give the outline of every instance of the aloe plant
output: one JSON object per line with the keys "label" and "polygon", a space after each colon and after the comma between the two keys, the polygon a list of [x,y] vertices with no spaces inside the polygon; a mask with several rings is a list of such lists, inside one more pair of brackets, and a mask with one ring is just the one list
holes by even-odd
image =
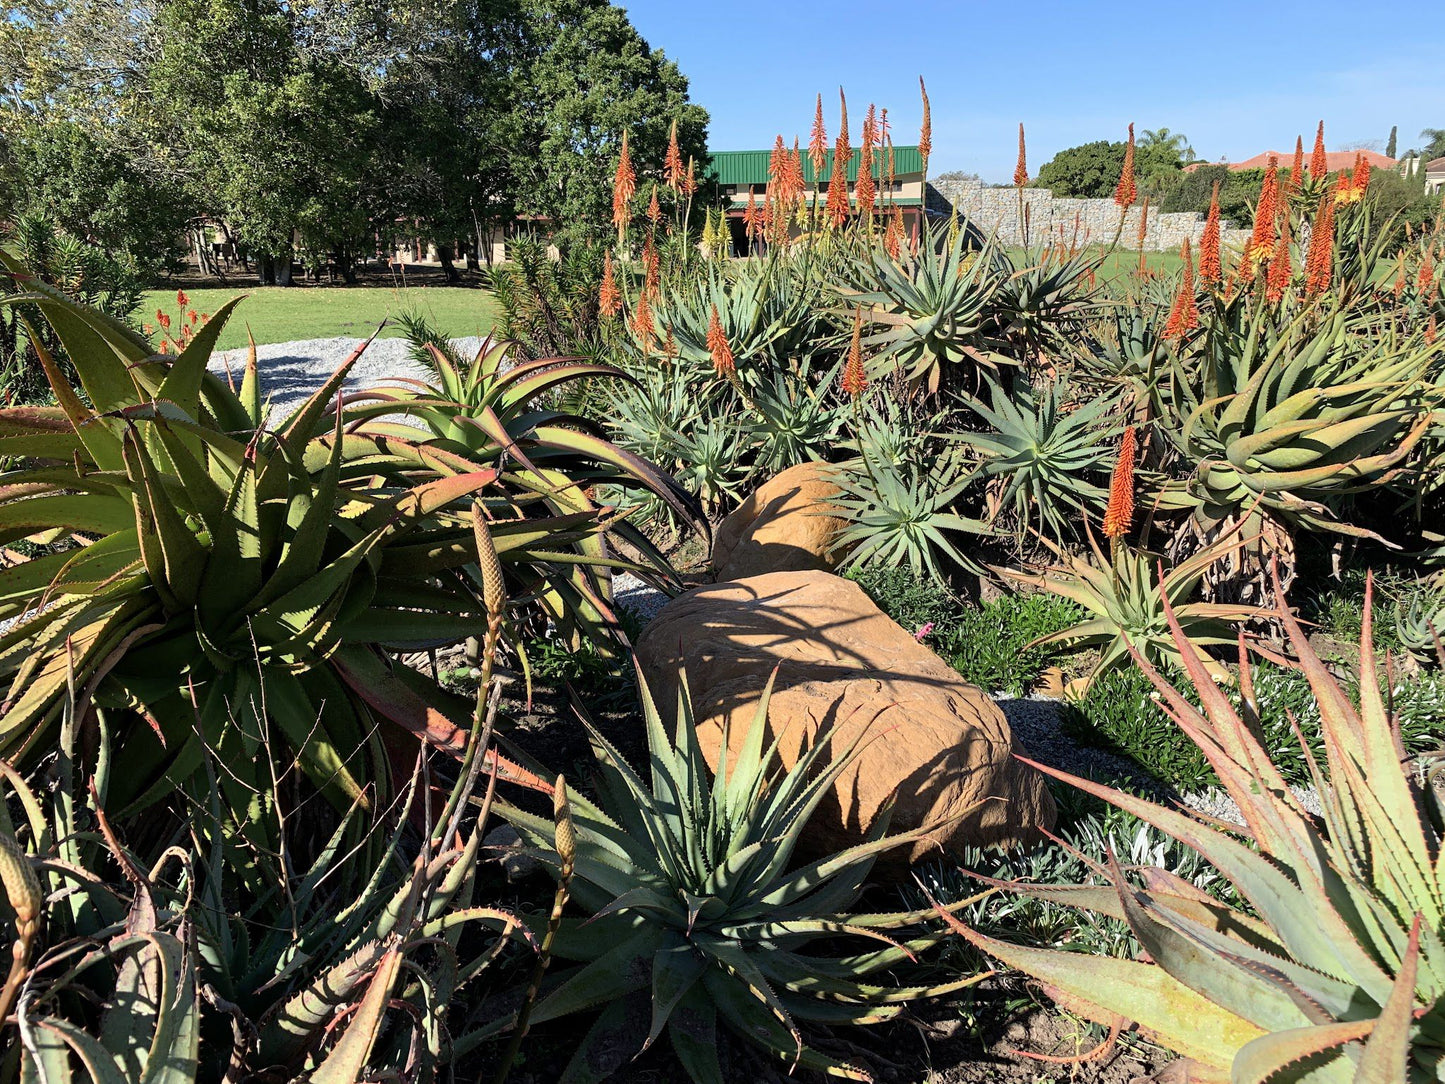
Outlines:
{"label": "aloe plant", "polygon": [[[644,682],[640,682],[651,769],[648,779],[638,776],[595,726],[587,725],[596,762],[599,802],[570,795],[573,854],[559,854],[553,822],[501,801],[497,811],[520,830],[539,859],[559,873],[568,866],[570,895],[587,917],[554,917],[548,922],[554,956],[575,964],[551,976],[529,1017],[533,1024],[600,1009],[561,1080],[601,1080],[666,1033],[684,1069],[699,1084],[722,1084],[716,1037],[719,1024],[784,1061],[852,1079],[870,1079],[864,1069],[812,1046],[804,1030],[811,1024],[868,1025],[894,1019],[908,1001],[966,988],[981,975],[931,987],[900,987],[881,977],[936,942],[941,931],[917,926],[927,912],[849,915],[876,856],[919,840],[935,825],[890,836],[882,815],[859,845],[797,867],[792,862],[809,817],[860,751],[856,742],[829,761],[830,742],[817,742],[786,772],[777,766],[777,743],[765,742],[770,679],[731,765],[725,752],[715,775],[708,771],[697,736],[685,675],[681,675],[675,733],[670,736]],[[845,939],[863,942],[855,955],[841,956],[809,948]]]}
{"label": "aloe plant", "polygon": [[878,329],[865,336],[864,346],[874,352],[869,367],[881,373],[901,368],[911,385],[936,393],[955,366],[991,370],[1015,361],[986,348],[983,332],[993,319],[995,302],[1007,274],[991,248],[974,252],[967,234],[963,233],[936,252],[930,236],[926,236],[917,254],[907,254],[896,262],[879,247],[866,260],[855,260],[839,287],[841,299],[848,307],[862,306],[865,321]]}
{"label": "aloe plant", "polygon": [[[1040,637],[1026,645],[1066,644],[1076,649],[1096,648],[1100,654],[1087,680],[1126,665],[1135,651],[1155,665],[1182,665],[1184,650],[1219,680],[1227,680],[1227,670],[1204,650],[1234,642],[1236,626],[1258,615],[1260,609],[1245,604],[1204,602],[1194,599],[1207,569],[1245,545],[1237,538],[1221,540],[1184,561],[1167,565],[1162,557],[1116,539],[1106,554],[1092,534],[1088,535],[1089,553],[1072,554],[1045,540],[1058,557],[1057,564],[1037,572],[997,568],[1002,576],[1068,598],[1084,609],[1085,620],[1069,628]],[[1170,634],[1171,620],[1185,628],[1188,639],[1182,642]]]}
{"label": "aloe plant", "polygon": [[1439,659],[1442,641],[1445,641],[1445,573],[1437,572],[1417,582],[1403,596],[1396,614],[1395,629],[1396,637],[1403,649],[1420,662],[1430,662]]}
{"label": "aloe plant", "polygon": [[[449,343],[438,342],[422,322],[412,321],[414,351],[430,371],[430,380],[396,377],[386,384],[346,396],[344,414],[350,433],[414,441],[418,438],[411,421],[420,422],[432,436],[422,447],[441,449],[488,467],[514,458],[534,485],[539,481],[550,487],[545,496],[562,513],[593,510],[586,494],[598,485],[622,497],[635,493],[664,503],[677,518],[706,534],[708,527],[695,497],[650,461],[605,439],[595,424],[550,405],[566,386],[586,382],[631,382],[633,378],[614,366],[577,359],[543,357],[519,362],[510,357],[514,344],[491,338],[484,340],[470,362],[458,356]],[[645,535],[624,520],[612,528],[636,551],[650,558],[652,576],[676,588],[673,572]],[[599,538],[585,544],[594,570],[604,567],[609,554]],[[605,594],[605,584],[579,580],[579,587]]]}
{"label": "aloe plant", "polygon": [[1022,947],[979,934],[948,916],[959,933],[990,955],[1039,979],[1072,1009],[1113,1027],[1132,1027],[1188,1059],[1187,1078],[1204,1082],[1421,1082],[1438,1079],[1445,1060],[1445,920],[1440,797],[1414,764],[1404,760],[1394,722],[1377,681],[1368,604],[1360,643],[1359,708],[1315,654],[1303,629],[1286,609],[1279,614],[1320,709],[1324,762],[1304,750],[1324,811],[1317,819],[1302,808],[1260,743],[1248,663],[1240,647],[1241,711],[1215,683],[1171,609],[1168,614],[1176,649],[1204,707],[1197,709],[1140,657],[1175,722],[1197,743],[1238,807],[1244,824],[1217,828],[1197,818],[1052,768],[1045,771],[1144,820],[1193,849],[1228,879],[1250,907],[1235,908],[1203,895],[1164,868],[1124,869],[1110,856],[1106,885],[1072,887],[1009,883],[1010,890],[1127,921],[1149,960],[1122,960]]}
{"label": "aloe plant", "polygon": [[962,536],[990,536],[993,529],[981,520],[957,511],[976,475],[973,470],[944,455],[927,467],[918,464],[875,461],[865,455],[828,473],[841,489],[833,503],[848,524],[834,538],[832,548],[843,555],[845,568],[895,567],[906,564],[916,575],[925,572],[942,581],[948,569],[956,567],[979,573],[983,566],[960,545]]}
{"label": "aloe plant", "polygon": [[1240,522],[1252,542],[1248,572],[1261,576],[1271,556],[1289,559],[1289,532],[1296,528],[1380,539],[1374,527],[1345,519],[1344,498],[1388,483],[1403,470],[1410,451],[1427,432],[1439,394],[1428,376],[1445,343],[1426,344],[1423,329],[1401,333],[1384,331],[1344,309],[1321,313],[1310,307],[1279,328],[1268,311],[1237,306],[1212,324],[1200,356],[1175,355],[1168,374],[1155,388],[1154,404],[1160,428],[1182,456],[1188,477],[1166,488],[1162,503],[1191,510],[1191,530],[1208,539]]}
{"label": "aloe plant", "polygon": [[[124,1080],[175,1084],[272,1074],[340,1084],[403,1070],[425,1080],[502,1029],[508,1018],[463,1017],[449,1008],[508,946],[537,948],[522,918],[477,899],[476,876],[491,798],[481,750],[449,790],[440,816],[420,838],[404,822],[426,805],[419,768],[387,829],[379,821],[356,847],[347,843],[349,824],[374,818],[356,803],[325,832],[314,812],[272,810],[285,856],[259,895],[231,876],[228,852],[240,843],[216,790],[190,813],[188,832],[162,834],[147,854],[131,850],[104,812],[102,799],[120,765],[110,732],[102,731],[93,787],[87,792],[76,785],[83,703],[73,694],[67,700],[55,767],[39,782],[0,760],[0,807],[0,869],[26,943],[12,970],[27,992],[16,1008],[18,1080],[112,1084]],[[475,720],[479,745],[488,746],[496,701]],[[233,767],[208,752],[205,769],[212,781]],[[290,791],[292,769],[273,782],[277,794]],[[20,808],[24,821],[13,826],[6,808]],[[475,818],[464,814],[474,801],[483,807]]]}
{"label": "aloe plant", "polygon": [[453,754],[465,748],[466,706],[425,680],[391,666],[386,650],[457,642],[486,624],[473,521],[498,516],[490,536],[505,566],[558,622],[604,609],[604,599],[574,585],[575,566],[612,563],[593,546],[601,512],[586,501],[558,499],[559,480],[474,460],[423,441],[350,432],[326,409],[364,345],[290,417],[268,426],[253,351],[239,393],[206,371],[208,356],[235,303],[222,309],[175,359],[153,355],[144,340],[102,314],[36,284],[14,299],[41,308],[68,351],[82,382],[84,399],[42,355],[59,406],[0,410],[0,454],[29,457],[0,487],[0,545],[30,539],[42,551],[0,570],[0,617],[14,620],[0,637],[0,673],[9,688],[0,722],[0,751],[30,762],[47,747],[70,682],[87,691],[105,722],[126,737],[116,748],[125,763],[108,797],[114,809],[137,810],[192,781],[206,752],[218,753],[234,766],[220,786],[243,822],[265,824],[267,767],[257,760],[268,727],[284,735],[313,780],[339,807],[388,797],[392,737],[375,726],[381,720]]}
{"label": "aloe plant", "polygon": [[1120,425],[1108,416],[1117,401],[1102,394],[1083,406],[1071,406],[1076,394],[1067,381],[1058,378],[1037,389],[1026,379],[1015,380],[1012,394],[990,378],[985,378],[991,406],[969,396],[960,397],[989,427],[987,431],[957,433],[954,438],[975,450],[982,457],[981,474],[989,480],[992,519],[1007,513],[1021,531],[1034,526],[1057,542],[1077,536],[1079,523],[1090,513],[1101,516],[1109,495],[1093,478],[1109,473]]}

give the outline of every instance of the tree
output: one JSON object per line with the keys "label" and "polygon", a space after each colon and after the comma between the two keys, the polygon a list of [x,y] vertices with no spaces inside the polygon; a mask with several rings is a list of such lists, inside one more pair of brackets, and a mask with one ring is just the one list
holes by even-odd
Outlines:
{"label": "tree", "polygon": [[160,54],[147,73],[148,89],[179,136],[195,202],[255,255],[262,284],[289,284],[295,234],[313,251],[351,253],[367,239],[379,202],[386,199],[386,166],[374,153],[380,126],[375,101],[357,75],[325,53],[302,51],[304,25],[293,11],[276,0],[171,0],[159,12]]}
{"label": "tree", "polygon": [[[1060,151],[1038,171],[1037,186],[1050,189],[1057,196],[1087,198],[1106,198],[1113,194],[1122,169],[1126,146],[1123,142],[1096,141]],[[1176,184],[1182,165],[1180,150],[1181,142],[1187,149],[1187,138],[1161,129],[1145,135],[1136,147],[1135,166],[1142,193],[1156,198]]]}
{"label": "tree", "polygon": [[1384,154],[1391,159],[1396,158],[1397,148],[1398,126],[1392,126]]}
{"label": "tree", "polygon": [[1429,162],[1445,155],[1445,128],[1426,128],[1421,131],[1420,138],[1428,141],[1419,154],[1425,162]]}
{"label": "tree", "polygon": [[598,240],[608,232],[611,180],[623,130],[627,130],[632,161],[639,174],[639,198],[651,190],[645,179],[660,179],[670,128],[675,120],[682,157],[695,159],[699,175],[706,165],[706,110],[688,101],[688,82],[675,63],[643,41],[622,10],[602,0],[519,0],[527,32],[510,59],[509,109],[499,123],[508,169],[514,180],[517,211],[550,221],[562,241]]}
{"label": "tree", "polygon": [[1187,137],[1182,133],[1174,133],[1168,127],[1155,130],[1144,130],[1139,141],[1139,149],[1157,161],[1166,161],[1169,155],[1186,163],[1196,161],[1196,156]]}
{"label": "tree", "polygon": [[180,254],[180,237],[187,217],[185,196],[173,177],[147,177],[137,165],[114,146],[101,141],[75,120],[61,119],[43,125],[31,122],[22,130],[11,153],[14,179],[11,214],[39,214],[67,233],[96,245],[109,255],[130,263],[147,276],[174,268]]}
{"label": "tree", "polygon": [[1233,171],[1223,164],[1206,164],[1182,173],[1177,184],[1164,196],[1159,205],[1161,211],[1207,213],[1214,184],[1219,183],[1221,216],[1237,225],[1246,225],[1252,220],[1253,208],[1262,187],[1264,170]]}
{"label": "tree", "polygon": [[1036,183],[1038,187],[1047,188],[1057,196],[1087,198],[1103,198],[1112,194],[1118,182],[1123,163],[1126,146],[1121,142],[1096,141],[1060,151],[1039,169]]}

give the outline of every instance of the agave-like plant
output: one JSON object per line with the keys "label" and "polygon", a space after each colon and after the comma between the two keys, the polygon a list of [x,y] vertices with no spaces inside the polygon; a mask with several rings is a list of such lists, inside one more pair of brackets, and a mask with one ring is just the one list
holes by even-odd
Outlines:
{"label": "agave-like plant", "polygon": [[1025,378],[1016,380],[1011,394],[992,379],[985,378],[991,405],[968,396],[959,396],[990,428],[987,432],[959,432],[953,437],[982,455],[981,473],[990,481],[990,510],[994,520],[1007,511],[1021,532],[1034,524],[1056,542],[1075,536],[1078,519],[1091,513],[1101,516],[1109,494],[1092,477],[1108,474],[1120,425],[1108,416],[1118,400],[1102,394],[1083,406],[1073,406],[1076,392],[1065,379],[1052,380],[1038,389]]}
{"label": "agave-like plant", "polygon": [[556,482],[499,464],[485,465],[423,442],[347,433],[326,409],[362,348],[290,417],[268,428],[253,352],[239,394],[205,370],[208,356],[233,306],[221,310],[177,358],[155,356],[143,339],[103,315],[37,284],[20,297],[43,310],[70,354],[86,395],[83,399],[44,358],[58,406],[0,410],[0,454],[27,457],[0,487],[0,545],[30,539],[41,551],[0,570],[0,617],[12,620],[0,638],[0,676],[9,686],[0,719],[0,751],[28,761],[44,752],[70,684],[85,691],[105,725],[124,735],[115,752],[126,761],[109,796],[115,809],[138,809],[192,780],[207,751],[234,765],[219,785],[245,822],[264,821],[266,765],[257,762],[263,726],[278,727],[312,778],[339,806],[387,798],[391,733],[377,730],[383,720],[454,753],[465,745],[466,708],[433,683],[391,665],[385,650],[459,641],[487,623],[478,564],[478,523],[499,515],[488,536],[502,563],[562,622],[572,564],[593,559],[582,543],[599,530],[599,513],[555,500]]}
{"label": "agave-like plant", "polygon": [[[11,904],[30,928],[10,975],[26,993],[17,1003],[0,995],[0,1033],[14,1005],[18,1079],[101,1084],[142,1080],[165,1084],[271,1074],[340,1084],[406,1070],[426,1080],[507,1024],[506,1017],[464,1019],[448,1009],[508,944],[536,945],[522,918],[477,900],[477,868],[488,814],[484,772],[463,769],[418,850],[403,815],[424,805],[420,774],[414,775],[391,829],[376,823],[355,848],[346,843],[350,824],[375,818],[355,803],[329,833],[317,833],[315,815],[275,812],[289,862],[277,862],[258,896],[228,877],[235,838],[217,788],[190,809],[189,833],[167,834],[145,855],[128,848],[104,812],[104,797],[121,763],[105,730],[90,791],[77,788],[81,715],[74,697],[68,699],[55,768],[40,782],[0,760],[0,790],[23,814],[17,827],[0,804],[0,869]],[[233,767],[208,753],[205,767],[213,781]],[[478,817],[461,816],[475,797],[484,806]],[[274,786],[289,787],[285,770]]]}
{"label": "agave-like plant", "polygon": [[[909,1000],[949,993],[975,984],[981,974],[930,987],[899,987],[883,977],[935,943],[943,931],[918,926],[931,911],[848,915],[877,856],[923,838],[929,827],[888,836],[886,814],[875,821],[863,843],[797,867],[792,860],[809,818],[860,751],[857,741],[840,753],[819,741],[786,772],[777,766],[777,742],[765,742],[770,680],[731,766],[725,726],[718,769],[711,779],[697,736],[685,676],[681,674],[675,735],[669,736],[644,682],[639,682],[652,771],[641,778],[595,727],[587,723],[597,767],[599,804],[571,796],[572,855],[560,854],[553,822],[500,801],[497,811],[519,829],[544,864],[568,876],[571,897],[588,915],[550,920],[551,953],[576,965],[554,974],[530,1014],[531,1024],[600,1008],[562,1080],[602,1080],[666,1032],[681,1063],[696,1084],[723,1084],[716,1039],[718,1024],[785,1061],[849,1079],[871,1080],[865,1069],[814,1047],[803,1031],[811,1024],[868,1025],[894,1019]],[[839,957],[828,946],[846,939],[864,942],[863,951]]]}
{"label": "agave-like plant", "polygon": [[[1045,539],[1058,558],[1058,564],[1036,573],[1004,568],[996,570],[1003,576],[1070,599],[1087,611],[1085,622],[1034,640],[1029,647],[1052,643],[1068,644],[1076,648],[1098,648],[1100,655],[1088,679],[1128,664],[1131,652],[1137,652],[1156,665],[1182,665],[1181,647],[1219,681],[1227,680],[1227,670],[1204,649],[1228,645],[1237,638],[1233,626],[1258,616],[1259,608],[1241,604],[1193,601],[1206,571],[1227,552],[1244,544],[1236,538],[1224,539],[1181,562],[1166,566],[1160,556],[1116,539],[1107,554],[1090,533],[1088,554],[1071,554]],[[1185,627],[1189,639],[1179,642],[1170,632],[1171,620]]]}
{"label": "agave-like plant", "polygon": [[1445,637],[1445,571],[1438,571],[1418,581],[1406,592],[1397,610],[1395,624],[1396,637],[1402,648],[1417,661],[1423,663],[1438,660],[1440,646]]}
{"label": "agave-like plant", "polygon": [[991,370],[1012,361],[986,348],[982,332],[992,318],[994,302],[1006,277],[1006,266],[989,247],[976,252],[966,233],[938,249],[926,235],[916,254],[907,253],[897,262],[879,247],[865,260],[853,261],[839,290],[842,302],[850,308],[861,306],[866,323],[879,328],[865,337],[864,346],[873,351],[869,366],[882,373],[901,367],[912,385],[936,394],[955,365]]}
{"label": "agave-like plant", "polygon": [[820,376],[814,375],[811,361],[806,356],[759,379],[747,398],[746,429],[755,448],[755,463],[770,473],[823,456],[834,441],[843,423],[843,411],[828,394],[839,368],[837,363]]}
{"label": "agave-like plant", "polygon": [[1031,355],[1040,356],[1047,345],[1070,342],[1086,324],[1098,306],[1094,287],[1087,283],[1104,261],[1104,255],[1083,250],[1071,252],[1045,247],[1038,251],[1023,254],[1024,266],[1015,270],[1003,280],[995,304],[996,317],[1002,324],[1001,333],[1016,341]]}
{"label": "agave-like plant", "polygon": [[1364,1084],[1418,1084],[1439,1079],[1445,1058],[1445,867],[1440,796],[1418,767],[1407,760],[1377,677],[1368,602],[1360,644],[1359,707],[1316,655],[1304,631],[1286,609],[1280,615],[1319,706],[1324,750],[1323,764],[1303,746],[1324,810],[1318,818],[1307,812],[1271,762],[1260,741],[1248,661],[1240,644],[1241,710],[1215,684],[1172,612],[1170,627],[1202,711],[1140,659],[1175,722],[1198,744],[1239,809],[1243,825],[1218,827],[1190,815],[1055,769],[1048,773],[1135,815],[1197,851],[1230,881],[1249,908],[1233,907],[1200,893],[1165,868],[1125,871],[1111,856],[1103,887],[1008,884],[1009,889],[1127,921],[1149,960],[1122,960],[1022,947],[983,936],[950,919],[961,934],[990,955],[1041,980],[1064,1005],[1115,1028],[1129,1026],[1189,1059],[1188,1080],[1237,1084],[1307,1081]]}
{"label": "agave-like plant", "polygon": [[904,564],[920,575],[924,572],[941,581],[951,566],[982,573],[984,566],[955,542],[956,535],[991,536],[992,528],[983,521],[956,511],[977,474],[945,454],[928,468],[916,464],[875,461],[864,455],[829,472],[841,491],[833,503],[849,524],[838,533],[831,546],[843,555],[847,567],[897,567]]}
{"label": "agave-like plant", "polygon": [[1253,540],[1249,573],[1261,576],[1273,551],[1282,556],[1292,527],[1380,539],[1372,528],[1341,518],[1341,498],[1388,483],[1402,468],[1412,448],[1425,435],[1439,398],[1428,371],[1445,350],[1445,342],[1429,345],[1423,331],[1379,334],[1343,309],[1322,314],[1312,305],[1280,329],[1265,308],[1222,316],[1206,337],[1203,356],[1175,356],[1168,379],[1160,381],[1154,401],[1158,423],[1193,473],[1166,491],[1163,502],[1191,509],[1190,530],[1206,539],[1240,524]]}

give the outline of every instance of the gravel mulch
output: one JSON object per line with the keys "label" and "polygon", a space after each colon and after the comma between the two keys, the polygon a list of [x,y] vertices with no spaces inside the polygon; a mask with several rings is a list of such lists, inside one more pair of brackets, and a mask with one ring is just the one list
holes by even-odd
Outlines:
{"label": "gravel mulch", "polygon": [[[296,341],[258,346],[257,354],[263,394],[271,398],[273,411],[281,415],[297,407],[325,381],[351,354],[362,341],[353,337]],[[407,340],[396,338],[383,338],[373,341],[350,371],[344,386],[346,391],[355,391],[374,386],[396,377],[425,378],[426,371],[410,359]],[[209,367],[222,376],[229,371],[238,386],[244,372],[247,350],[241,349],[215,352]],[[482,341],[474,336],[453,340],[465,357],[474,353]]]}

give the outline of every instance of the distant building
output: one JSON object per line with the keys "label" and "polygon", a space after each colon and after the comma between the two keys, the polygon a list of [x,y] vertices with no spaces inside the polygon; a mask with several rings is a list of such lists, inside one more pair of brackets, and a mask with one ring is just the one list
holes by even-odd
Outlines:
{"label": "distant building", "polygon": [[[723,197],[736,252],[748,252],[748,247],[743,220],[751,191],[760,208],[766,191],[771,150],[744,150],[740,151],[712,151],[708,176],[718,184]],[[891,214],[893,205],[901,209],[910,240],[916,240],[925,206],[923,165],[918,146],[896,146],[891,149],[893,157],[893,184],[886,189],[882,180],[886,171],[888,150],[879,148],[874,152],[873,173],[878,184],[877,209]],[[856,183],[860,166],[861,151],[855,149],[847,167],[850,203],[856,214]],[[803,170],[810,204],[816,184],[811,158],[803,149]],[[819,207],[826,199],[826,190],[831,177],[834,152],[829,151],[818,195]]]}
{"label": "distant building", "polygon": [[[1326,155],[1326,170],[1330,173],[1354,169],[1358,156],[1362,155],[1372,168],[1393,169],[1397,166],[1397,161],[1385,155],[1369,150],[1330,151]],[[1266,151],[1248,159],[1237,162],[1193,162],[1184,167],[1184,172],[1192,172],[1205,166],[1222,165],[1235,172],[1266,169],[1271,157],[1275,158],[1279,167],[1288,169],[1292,166],[1294,152]]]}
{"label": "distant building", "polygon": [[1424,164],[1424,180],[1427,193],[1433,194],[1445,191],[1445,155]]}

